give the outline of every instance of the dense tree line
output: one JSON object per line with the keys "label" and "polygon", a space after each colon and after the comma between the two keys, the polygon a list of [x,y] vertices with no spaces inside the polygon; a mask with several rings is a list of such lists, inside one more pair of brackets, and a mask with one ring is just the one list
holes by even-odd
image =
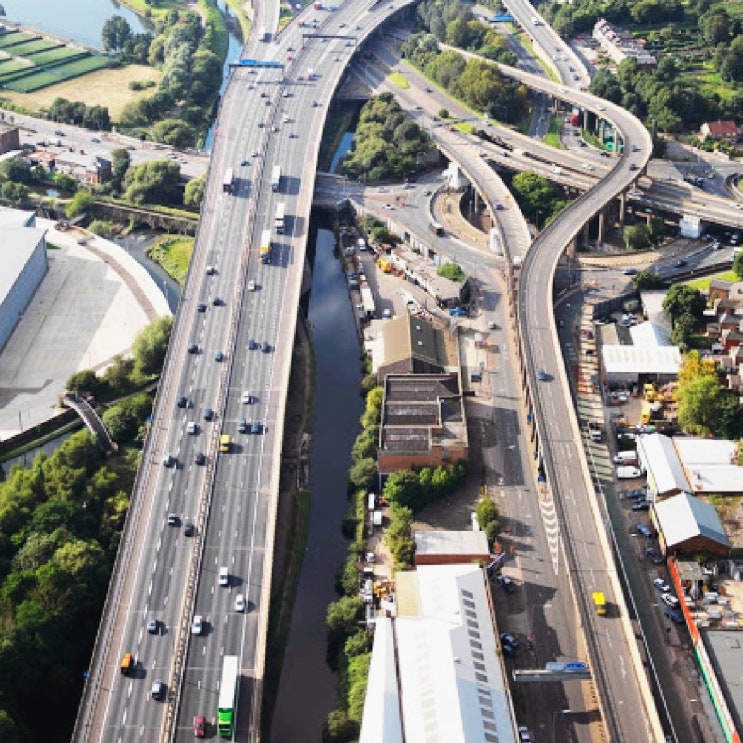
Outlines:
{"label": "dense tree line", "polygon": [[433,34],[422,32],[409,37],[402,47],[403,55],[439,85],[467,105],[492,116],[513,121],[522,118],[528,110],[528,90],[503,77],[495,66],[482,59],[466,59],[456,51],[450,50],[441,51],[437,39]]}
{"label": "dense tree line", "polygon": [[46,114],[47,118],[53,121],[81,126],[93,130],[108,131],[112,128],[108,108],[98,105],[88,106],[84,103],[70,101],[59,96],[52,103]]}
{"label": "dense tree line", "polygon": [[390,93],[385,93],[367,102],[362,108],[352,148],[342,163],[342,171],[349,175],[374,180],[412,176],[419,171],[418,156],[424,154],[430,148],[430,138],[413,120],[408,117]]}

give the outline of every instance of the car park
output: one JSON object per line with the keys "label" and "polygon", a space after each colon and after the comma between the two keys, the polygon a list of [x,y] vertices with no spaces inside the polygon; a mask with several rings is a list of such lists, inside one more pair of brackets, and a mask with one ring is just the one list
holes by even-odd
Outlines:
{"label": "car park", "polygon": [[236,612],[245,612],[246,608],[245,595],[240,593],[236,595],[235,600],[234,607]]}
{"label": "car park", "polygon": [[194,635],[201,635],[203,632],[203,617],[200,615],[194,615],[191,626],[191,633]]}
{"label": "car park", "polygon": [[663,593],[661,596],[661,600],[668,606],[672,608],[677,608],[679,605],[679,600],[674,596],[670,593]]}
{"label": "car park", "polygon": [[640,523],[635,526],[637,533],[646,538],[651,538],[654,534],[653,530],[649,526],[645,524]]}
{"label": "car park", "polygon": [[195,464],[200,465],[200,466],[205,464],[206,460],[204,453],[199,451],[200,452],[196,452],[194,456],[194,460]]}
{"label": "car park", "polygon": [[193,523],[188,521],[185,525],[184,530],[184,536],[189,537],[193,536],[195,531],[195,528]]}
{"label": "car park", "polygon": [[177,526],[179,522],[178,516],[177,515],[173,513],[169,513],[167,517],[167,524],[170,526]]}
{"label": "car park", "polygon": [[661,577],[655,577],[652,582],[655,588],[664,594],[671,592],[671,588]]}

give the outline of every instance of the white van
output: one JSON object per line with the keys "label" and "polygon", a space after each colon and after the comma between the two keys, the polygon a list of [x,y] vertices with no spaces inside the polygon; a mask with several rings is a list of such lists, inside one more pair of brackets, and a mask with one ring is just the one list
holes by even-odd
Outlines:
{"label": "white van", "polygon": [[616,475],[617,479],[635,479],[640,477],[643,475],[643,471],[639,467],[630,465],[621,465],[616,467]]}
{"label": "white van", "polygon": [[617,464],[636,465],[638,461],[637,452],[636,450],[628,450],[619,452],[613,458],[614,463]]}

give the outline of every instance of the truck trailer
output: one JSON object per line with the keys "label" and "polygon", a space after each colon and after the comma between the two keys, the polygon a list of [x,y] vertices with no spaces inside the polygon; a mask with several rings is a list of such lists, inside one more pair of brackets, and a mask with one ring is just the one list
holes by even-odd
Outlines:
{"label": "truck trailer", "polygon": [[273,192],[277,192],[280,190],[281,170],[280,165],[277,164],[273,166],[271,178],[271,187]]}
{"label": "truck trailer", "polygon": [[283,202],[276,204],[276,210],[274,224],[277,234],[284,234],[285,224],[285,204]]}
{"label": "truck trailer", "polygon": [[261,263],[266,264],[271,263],[271,230],[266,229],[262,231],[260,246],[260,257]]}

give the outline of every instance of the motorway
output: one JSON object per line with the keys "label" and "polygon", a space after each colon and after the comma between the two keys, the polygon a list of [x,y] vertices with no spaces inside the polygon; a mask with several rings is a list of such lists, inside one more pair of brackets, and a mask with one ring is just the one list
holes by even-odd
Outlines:
{"label": "motorway", "polygon": [[[292,27],[275,43],[256,43],[254,58],[284,62],[284,69],[236,69],[223,99],[197,242],[169,350],[127,524],[79,714],[74,740],[114,741],[192,738],[192,716],[204,715],[213,734],[223,655],[238,654],[242,660],[236,739],[252,739],[258,732],[274,525],[285,399],[302,277],[314,171],[305,165],[315,163],[329,98],[359,37],[389,16],[392,6],[368,12],[366,3],[348,3],[333,15],[308,9],[300,15],[306,23],[317,17],[319,31],[339,38],[302,40],[303,29]],[[271,228],[277,203],[284,202],[288,216],[284,236],[272,232],[271,264],[262,265],[258,256],[261,230]],[[265,187],[273,164],[280,164],[283,176],[278,194]],[[128,676],[119,673],[119,661],[125,652],[133,652],[137,664]],[[151,683],[158,678],[167,684],[165,701],[150,699]],[[222,192],[223,175],[228,167],[235,169],[234,194]],[[237,433],[242,418],[260,423],[261,434]],[[218,454],[220,434],[232,435],[231,452]],[[229,568],[229,586],[218,587],[216,576],[220,566]],[[201,636],[190,633],[194,615],[204,617]],[[234,611],[238,592],[247,598],[247,612]],[[195,524],[194,536],[185,536],[185,524]],[[157,632],[147,631],[150,620],[157,620]],[[197,425],[196,434],[186,433],[189,422]],[[207,407],[214,411],[213,420],[204,420]],[[256,281],[256,291],[247,291],[248,280]],[[187,408],[177,405],[180,396],[187,398]],[[314,67],[315,80],[307,80],[309,68]],[[176,466],[162,465],[169,454]],[[342,33],[345,27],[354,27],[353,36]],[[205,456],[204,464],[195,463],[199,452]],[[253,402],[242,403],[245,391]]]}

